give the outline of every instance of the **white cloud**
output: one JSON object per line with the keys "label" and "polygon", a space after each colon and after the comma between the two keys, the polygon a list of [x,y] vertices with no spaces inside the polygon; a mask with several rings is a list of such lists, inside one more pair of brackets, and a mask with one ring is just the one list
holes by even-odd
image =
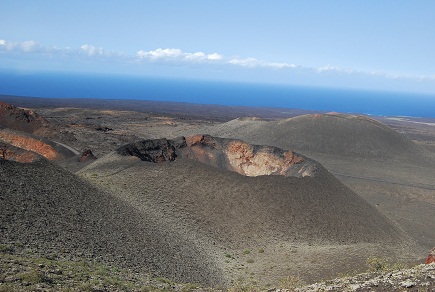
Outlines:
{"label": "white cloud", "polygon": [[141,50],[136,53],[137,58],[142,59],[149,59],[153,61],[161,60],[164,61],[190,61],[194,62],[213,61],[218,61],[223,59],[223,56],[217,53],[207,54],[203,52],[198,52],[192,53],[184,52],[180,49],[172,48],[167,48],[165,49],[159,48],[152,51],[147,51]]}
{"label": "white cloud", "polygon": [[13,42],[4,40],[0,40],[0,49],[8,51],[26,52],[27,53],[36,51],[41,48],[39,44],[39,43],[36,42],[32,40],[31,41],[17,42]]}
{"label": "white cloud", "polygon": [[104,49],[100,47],[96,47],[91,45],[85,44],[80,47],[81,52],[82,52],[89,56],[103,56],[105,53]]}
{"label": "white cloud", "polygon": [[232,59],[227,63],[234,65],[235,65],[252,68],[259,67],[272,68],[276,69],[291,68],[297,68],[298,66],[294,64],[284,63],[270,62],[262,60],[259,60],[255,58],[247,58],[241,59],[235,58],[237,59]]}
{"label": "white cloud", "polygon": [[20,44],[23,51],[26,52],[31,52],[37,50],[39,48],[39,44],[37,42],[33,41],[25,41]]}
{"label": "white cloud", "polygon": [[207,58],[206,54],[202,52],[197,52],[195,53],[186,53],[184,57],[187,60],[193,60],[191,61],[199,60],[203,60]]}
{"label": "white cloud", "polygon": [[242,66],[247,67],[254,67],[258,66],[258,60],[254,58],[247,58],[243,59],[233,59],[228,62],[230,64]]}
{"label": "white cloud", "polygon": [[349,74],[358,73],[357,71],[347,68],[343,68],[329,65],[325,65],[327,66],[324,66],[317,68],[317,71],[320,73],[325,72],[329,72],[344,73]]}
{"label": "white cloud", "polygon": [[183,54],[182,50],[173,48],[169,48],[163,49],[159,48],[155,50],[147,52],[143,50],[141,50],[137,52],[137,56],[140,58],[150,58],[155,60],[158,59],[168,59],[166,58],[172,59],[176,58],[183,55]]}
{"label": "white cloud", "polygon": [[32,40],[20,42],[15,42],[4,40],[0,40],[0,51],[4,51],[13,53],[34,54],[50,56],[52,57],[57,56],[71,57],[75,58],[79,56],[83,58],[84,56],[89,57],[106,57],[113,58],[120,57],[124,54],[120,53],[111,51],[107,51],[102,48],[87,44],[80,46],[80,48],[74,49],[67,47],[61,48],[53,46],[42,46],[37,42]]}
{"label": "white cloud", "polygon": [[217,53],[211,53],[213,54],[208,54],[207,57],[208,60],[222,60],[223,58],[223,56]]}

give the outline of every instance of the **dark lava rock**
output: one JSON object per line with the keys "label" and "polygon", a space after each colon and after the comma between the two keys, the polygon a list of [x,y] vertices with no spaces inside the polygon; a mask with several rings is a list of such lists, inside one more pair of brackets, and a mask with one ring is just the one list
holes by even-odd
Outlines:
{"label": "dark lava rock", "polygon": [[120,147],[117,151],[120,154],[126,156],[135,156],[139,158],[144,161],[154,162],[157,163],[157,162],[172,161],[176,159],[177,155],[175,150],[175,146],[173,145],[172,141],[165,139],[157,139],[155,140],[146,140],[137,142]]}

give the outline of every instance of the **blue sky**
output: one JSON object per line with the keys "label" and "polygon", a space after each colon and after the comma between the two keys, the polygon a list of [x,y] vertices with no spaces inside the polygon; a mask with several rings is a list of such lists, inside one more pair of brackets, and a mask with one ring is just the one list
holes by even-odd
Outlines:
{"label": "blue sky", "polygon": [[254,82],[268,82],[320,86],[343,87],[435,93],[435,1],[372,0],[362,1],[244,1],[134,1],[128,0],[110,1],[0,0],[0,70],[29,71],[46,71],[102,72],[150,76],[161,76]]}

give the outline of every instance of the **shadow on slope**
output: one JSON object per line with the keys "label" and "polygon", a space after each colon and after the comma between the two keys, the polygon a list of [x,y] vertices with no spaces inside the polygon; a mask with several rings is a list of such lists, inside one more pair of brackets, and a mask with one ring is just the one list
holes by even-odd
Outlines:
{"label": "shadow on slope", "polygon": [[172,230],[170,226],[162,226],[160,222],[147,213],[139,213],[129,205],[114,197],[97,189],[78,177],[45,160],[26,164],[3,160],[0,164],[0,224],[0,243],[20,242],[27,248],[36,250],[42,254],[53,254],[68,258],[77,259],[84,257],[108,263],[114,263],[141,271],[149,271],[181,281],[199,282],[210,285],[221,282],[221,273],[210,260],[201,248]]}

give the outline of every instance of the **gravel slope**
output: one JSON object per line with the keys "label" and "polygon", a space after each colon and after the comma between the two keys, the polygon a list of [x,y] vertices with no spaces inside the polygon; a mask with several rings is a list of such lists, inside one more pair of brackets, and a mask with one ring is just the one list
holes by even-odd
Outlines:
{"label": "gravel slope", "polygon": [[187,282],[198,282],[209,285],[221,283],[221,273],[200,247],[180,236],[169,227],[163,225],[149,214],[137,212],[134,208],[107,193],[102,192],[76,176],[49,162],[44,160],[34,163],[24,164],[8,161],[0,161],[0,243],[5,244],[18,242],[27,248],[43,254],[53,254],[72,259],[88,258],[99,262],[112,263],[142,271],[148,271],[177,280]]}

